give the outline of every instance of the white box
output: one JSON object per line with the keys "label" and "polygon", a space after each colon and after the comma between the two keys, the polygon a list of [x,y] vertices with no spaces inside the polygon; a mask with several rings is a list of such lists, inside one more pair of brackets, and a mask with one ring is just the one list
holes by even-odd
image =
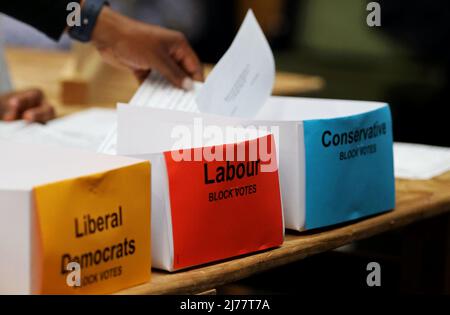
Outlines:
{"label": "white box", "polygon": [[[186,143],[175,148],[172,133],[186,131],[195,133],[195,123],[192,119],[196,114],[125,105],[120,105],[118,109],[118,154],[127,155],[150,160],[152,164],[152,261],[153,267],[170,271],[178,270],[254,252],[282,245],[284,235],[283,216],[274,142],[270,143],[272,151],[270,159],[263,158],[261,141],[272,137],[265,132],[250,135],[244,134],[237,139],[232,138],[211,140],[206,143]],[[257,159],[253,160],[247,154],[243,160],[247,167],[246,176],[239,177],[239,163],[235,162],[236,172],[228,168],[229,160],[206,162],[205,157],[200,160],[188,160],[174,161],[170,156],[179,149],[185,149],[196,156],[196,152],[207,151],[212,147],[216,149],[226,144],[224,152],[230,152],[230,146],[240,146],[245,142],[249,147],[256,142],[259,146]],[[215,178],[209,173],[217,167],[227,167],[227,179],[230,171],[230,180],[220,182],[220,176]],[[220,194],[225,192],[231,195],[221,198]],[[256,161],[260,161],[260,172],[254,170],[259,167]],[[224,117],[218,117],[218,124]],[[253,168],[250,172],[249,165]]]}
{"label": "white box", "polygon": [[[43,146],[18,144],[0,140],[0,293],[6,294],[55,293],[104,293],[148,281],[150,276],[150,215],[149,211],[150,197],[150,187],[149,162],[125,157],[118,157],[75,150],[61,149]],[[135,240],[137,244],[132,254],[126,257],[114,256],[114,263],[104,261],[93,267],[80,270],[83,277],[89,272],[92,278],[98,270],[121,264],[123,275],[92,285],[79,288],[64,287],[66,283],[66,276],[60,274],[60,270],[45,269],[59,263],[59,257],[74,248],[86,250],[107,244],[123,237]],[[96,234],[81,236],[83,216],[101,213],[112,213],[118,209],[106,209],[106,205],[117,203],[120,204],[121,227],[116,229],[111,221],[108,231],[108,225],[97,226]],[[52,211],[45,199],[49,192],[64,208],[52,214],[47,211]],[[141,187],[136,190],[132,201],[121,199],[130,185]],[[65,246],[55,247],[55,243],[67,239],[72,240]],[[125,186],[116,185],[123,177],[129,181]],[[80,224],[73,234],[73,219]],[[43,249],[42,256],[37,256],[39,249]],[[130,266],[142,268],[132,271]],[[57,279],[52,283],[48,283],[49,279]],[[42,231],[51,226],[55,229]],[[41,195],[41,189],[45,189],[45,194]],[[93,208],[85,207],[86,203]],[[131,232],[135,228],[138,232]]]}
{"label": "white box", "polygon": [[258,126],[262,125],[279,127],[277,147],[279,151],[279,167],[286,228],[300,230],[319,228],[361,218],[393,209],[395,205],[395,183],[393,165],[393,141],[391,115],[388,104],[376,102],[285,97],[271,97],[258,113],[252,123]]}

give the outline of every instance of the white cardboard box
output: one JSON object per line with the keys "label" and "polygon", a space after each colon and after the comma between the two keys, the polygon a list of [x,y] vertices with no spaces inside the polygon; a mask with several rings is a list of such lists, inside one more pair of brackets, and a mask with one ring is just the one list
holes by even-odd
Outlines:
{"label": "white cardboard box", "polygon": [[[147,281],[150,276],[150,216],[149,212],[150,194],[149,162],[130,158],[112,156],[80,151],[33,145],[17,144],[0,140],[0,294],[56,293],[102,293]],[[52,287],[55,283],[45,284],[51,277],[55,280],[57,288],[65,285],[65,276],[56,271],[44,269],[59,262],[51,260],[63,253],[70,252],[74,246],[81,250],[102,246],[123,237],[128,237],[128,241],[135,239],[137,244],[133,254],[116,260],[116,264],[122,264],[123,272],[130,272],[130,266],[145,266],[139,270],[133,270],[129,274],[101,282],[98,287],[94,285],[84,287],[75,291],[68,289],[44,289]],[[83,216],[88,214],[92,216],[105,212],[110,213],[118,209],[107,209],[108,204],[120,204],[123,226],[117,229],[103,227],[104,231],[78,238],[74,238],[73,225],[74,218],[81,224]],[[36,196],[37,187],[42,187],[64,207],[51,214],[46,211],[54,211],[48,203],[40,203],[42,195]],[[132,201],[121,199],[129,186],[138,186]],[[71,240],[66,245],[47,247],[50,243],[60,241],[65,239]],[[35,255],[37,248],[43,246],[42,260]],[[127,185],[116,185],[123,177],[128,180]],[[99,266],[104,269],[111,265],[104,260]],[[81,269],[81,275],[85,275],[92,270],[99,271],[94,269]],[[42,231],[51,226],[55,229]],[[133,229],[139,230],[134,234]]]}
{"label": "white cardboard box", "polygon": [[277,147],[279,151],[279,167],[286,227],[295,230],[313,229],[361,218],[393,209],[395,205],[395,185],[393,165],[393,144],[392,125],[389,104],[376,102],[285,97],[270,97],[251,123],[258,126],[262,125],[278,127]]}
{"label": "white cardboard box", "polygon": [[[118,154],[127,155],[150,160],[152,165],[152,267],[171,271],[178,270],[254,252],[282,245],[284,234],[283,215],[275,149],[273,140],[270,159],[262,159],[262,148],[257,157],[261,162],[260,172],[240,179],[236,177],[229,181],[206,184],[206,172],[203,167],[208,167],[208,173],[218,167],[227,167],[228,159],[207,163],[204,157],[198,161],[183,160],[174,162],[169,156],[180,149],[193,150],[209,150],[212,146],[216,149],[226,144],[224,151],[229,152],[231,146],[252,142],[260,144],[266,137],[273,139],[265,132],[249,135],[244,134],[238,138],[209,139],[208,143],[191,143],[175,146],[171,134],[178,129],[195,133],[192,118],[196,114],[124,105],[118,105]],[[232,195],[227,199],[219,199],[222,191],[232,191]],[[247,156],[242,160],[247,166],[254,161]],[[248,194],[242,192],[242,188],[251,187]],[[218,123],[222,121],[225,128],[227,123],[218,116]],[[237,175],[239,164],[235,162]],[[263,164],[269,167],[263,172]],[[209,173],[207,178],[215,178]],[[238,188],[242,193],[237,193]]]}

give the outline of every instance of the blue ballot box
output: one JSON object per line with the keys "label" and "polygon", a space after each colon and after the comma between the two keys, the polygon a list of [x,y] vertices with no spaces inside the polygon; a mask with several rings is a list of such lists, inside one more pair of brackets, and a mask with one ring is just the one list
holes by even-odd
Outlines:
{"label": "blue ballot box", "polygon": [[395,191],[393,161],[393,143],[391,117],[389,107],[385,106],[369,112],[347,117],[324,119],[308,120],[304,122],[304,130],[306,182],[306,211],[305,228],[316,228],[360,218],[395,208]]}
{"label": "blue ballot box", "polygon": [[258,123],[277,127],[278,133],[279,167],[286,227],[290,229],[299,230],[318,228],[340,223],[391,210],[395,205],[395,187],[393,163],[393,141],[391,115],[388,104],[376,102],[280,97],[271,97],[256,117]]}

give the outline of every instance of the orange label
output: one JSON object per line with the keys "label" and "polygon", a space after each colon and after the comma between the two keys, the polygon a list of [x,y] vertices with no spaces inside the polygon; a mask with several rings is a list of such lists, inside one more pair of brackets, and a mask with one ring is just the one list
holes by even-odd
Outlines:
{"label": "orange label", "polygon": [[[38,244],[34,243],[33,269],[34,293],[53,294],[97,294],[110,293],[128,287],[149,281],[151,269],[150,254],[150,164],[146,162],[106,172],[36,187],[34,191],[36,217],[35,238],[39,240]],[[68,264],[72,262],[78,263],[80,269],[73,268],[67,271]]]}
{"label": "orange label", "polygon": [[[278,170],[262,171],[264,163],[259,152],[250,160],[249,148],[259,147],[261,139],[271,144],[272,135],[238,144],[217,146],[187,150],[183,150],[183,156],[192,157],[192,161],[181,160],[173,158],[179,151],[166,152],[165,157],[168,174],[174,248],[174,269],[179,269],[245,254],[281,245],[283,240],[283,223]],[[223,152],[228,160],[207,162],[203,156],[204,151],[211,152]],[[237,161],[238,151],[245,147],[245,158]],[[270,154],[274,160],[276,154]],[[273,153],[276,148],[272,145]],[[199,156],[203,158],[193,160]]]}

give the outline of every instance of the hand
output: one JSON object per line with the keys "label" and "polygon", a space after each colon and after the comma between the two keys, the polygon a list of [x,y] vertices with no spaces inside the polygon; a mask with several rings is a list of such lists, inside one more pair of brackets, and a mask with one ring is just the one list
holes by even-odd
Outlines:
{"label": "hand", "polygon": [[0,95],[0,119],[7,121],[12,121],[18,119],[23,119],[29,122],[39,122],[43,123],[54,118],[55,116],[55,112],[52,106],[48,103],[46,101],[42,92],[37,89],[31,89],[27,90],[15,92],[2,95]]}
{"label": "hand", "polygon": [[126,17],[115,12],[108,7],[104,7],[99,16],[92,37],[93,44],[97,47],[104,60],[111,64],[131,69],[141,82],[151,70],[155,69],[176,86],[188,90],[192,88],[193,80],[203,81],[203,68],[197,56],[182,33],[143,23]]}

